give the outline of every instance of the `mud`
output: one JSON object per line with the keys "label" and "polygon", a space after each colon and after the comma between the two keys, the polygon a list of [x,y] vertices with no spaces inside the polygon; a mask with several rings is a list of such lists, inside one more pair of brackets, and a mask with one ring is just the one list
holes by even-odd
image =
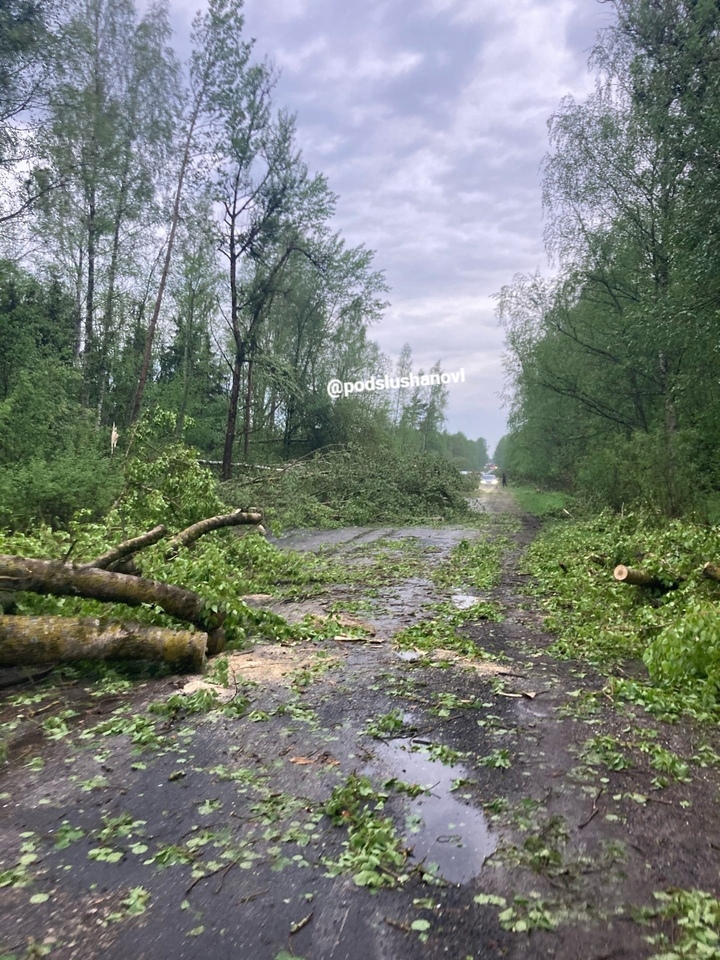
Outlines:
{"label": "mud", "polygon": [[[146,679],[115,690],[80,679],[42,681],[0,691],[0,720],[8,752],[0,771],[0,956],[6,958],[216,960],[409,960],[420,956],[453,960],[649,958],[656,951],[645,938],[658,929],[638,923],[636,909],[653,904],[653,892],[673,888],[719,891],[718,768],[690,765],[690,780],[659,789],[642,757],[627,770],[587,762],[587,739],[642,727],[686,759],[704,742],[719,750],[717,731],[661,723],[604,697],[587,701],[605,682],[585,665],[555,660],[518,564],[538,522],[519,515],[509,492],[492,490],[478,496],[475,508],[488,518],[485,526],[360,529],[295,533],[279,539],[283,547],[331,555],[355,571],[371,563],[379,541],[422,560],[426,568],[367,587],[355,576],[306,601],[258,598],[259,603],[295,620],[343,607],[373,626],[380,643],[327,641],[282,647],[263,646],[231,655],[231,688],[251,700],[244,715],[147,714],[147,707],[200,681],[195,677]],[[356,885],[350,872],[332,873],[349,834],[323,813],[330,794],[353,774],[369,778],[408,855],[401,882],[375,891]],[[498,659],[477,660],[439,649],[431,657],[395,647],[394,633],[431,615],[432,604],[451,599],[459,610],[481,599],[500,603],[505,620],[469,622],[460,631]],[[498,586],[489,592],[435,588],[430,574],[460,540],[507,534],[506,513],[519,516]],[[499,906],[474,901],[482,893],[503,897],[522,920],[529,900],[555,929],[513,932],[502,926]],[[137,717],[156,720],[158,742],[143,744]],[[398,729],[371,734],[372,724],[391,714]],[[418,795],[403,793],[393,780],[424,788]]]}

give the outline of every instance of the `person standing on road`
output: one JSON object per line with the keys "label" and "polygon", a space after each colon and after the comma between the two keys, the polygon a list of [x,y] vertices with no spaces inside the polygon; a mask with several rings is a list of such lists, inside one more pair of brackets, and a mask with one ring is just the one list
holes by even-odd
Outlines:
{"label": "person standing on road", "polygon": [[507,487],[507,476],[505,472],[503,472],[502,475],[502,487]]}

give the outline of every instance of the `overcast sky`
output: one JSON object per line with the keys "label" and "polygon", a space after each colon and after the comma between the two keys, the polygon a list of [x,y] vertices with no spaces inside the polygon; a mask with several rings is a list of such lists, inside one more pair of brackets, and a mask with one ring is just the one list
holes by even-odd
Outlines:
{"label": "overcast sky", "polygon": [[[599,29],[611,22],[612,6],[592,0],[245,0],[247,35],[256,38],[258,55],[268,55],[282,71],[276,103],[297,113],[299,142],[310,170],[326,173],[331,189],[340,196],[335,223],[351,245],[362,243],[376,251],[375,266],[387,273],[391,305],[372,333],[385,353],[396,361],[404,342],[411,342],[416,368],[441,361],[446,372],[465,367],[466,383],[450,387],[447,428],[487,438],[491,452],[504,431],[507,412],[498,395],[503,387],[503,333],[495,321],[493,295],[516,274],[545,269],[539,167],[547,146],[547,120],[564,94],[584,98],[594,83],[587,70],[587,55]],[[204,0],[170,0],[181,50],[185,45],[191,18]]]}

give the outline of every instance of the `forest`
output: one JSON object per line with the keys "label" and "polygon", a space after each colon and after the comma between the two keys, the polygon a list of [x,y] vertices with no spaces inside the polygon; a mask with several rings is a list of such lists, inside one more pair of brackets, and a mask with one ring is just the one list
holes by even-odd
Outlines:
{"label": "forest", "polygon": [[517,275],[498,295],[498,315],[507,332],[507,376],[511,407],[510,428],[497,456],[510,472],[547,487],[582,493],[597,504],[617,509],[642,502],[659,517],[696,513],[703,520],[718,518],[720,415],[719,257],[720,167],[720,12],[714,0],[623,0],[612,5],[613,24],[600,33],[590,59],[596,88],[584,102],[567,95],[549,121],[550,148],[542,167],[547,249],[554,270],[546,274]]}
{"label": "forest", "polygon": [[440,384],[330,399],[325,390],[329,380],[416,373],[410,344],[392,361],[370,337],[386,306],[387,285],[370,249],[349,246],[332,223],[337,199],[322,173],[310,172],[299,149],[295,118],[275,102],[277,70],[245,34],[241,0],[212,0],[194,19],[189,57],[180,61],[166,0],[155,0],[140,11],[132,0],[4,0],[0,4],[0,526],[22,529],[37,522],[65,526],[79,510],[102,516],[118,497],[139,423],[162,423],[162,442],[190,446],[224,483],[258,481],[257,467],[331,458],[330,471],[353,460],[373,461],[382,485],[404,479],[432,469],[457,485],[459,470],[482,469],[489,455],[484,442],[444,431],[447,388]]}

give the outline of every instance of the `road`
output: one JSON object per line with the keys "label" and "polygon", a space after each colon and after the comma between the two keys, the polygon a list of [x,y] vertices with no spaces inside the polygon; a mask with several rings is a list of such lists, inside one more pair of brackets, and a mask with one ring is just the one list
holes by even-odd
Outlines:
{"label": "road", "polygon": [[[465,528],[441,526],[302,532],[281,539],[282,546],[325,558],[333,572],[326,585],[304,592],[295,588],[251,601],[295,621],[335,616],[334,639],[256,646],[229,657],[229,684],[222,697],[250,700],[241,716],[218,712],[148,714],[147,706],[202,687],[202,678],[147,678],[129,685],[69,680],[18,704],[18,689],[2,691],[0,724],[39,711],[30,730],[14,740],[0,778],[0,957],[50,956],[59,960],[205,960],[370,960],[530,958],[643,958],[653,954],[632,908],[653,904],[653,891],[672,887],[714,889],[718,874],[717,771],[709,768],[658,793],[651,769],[612,769],[612,757],[598,761],[588,746],[640,724],[671,745],[688,747],[694,730],[658,724],[597,694],[605,682],[585,665],[555,660],[520,561],[537,528],[535,519],[519,515],[509,492],[492,490],[477,499],[478,523]],[[56,727],[40,722],[59,715]]]}

